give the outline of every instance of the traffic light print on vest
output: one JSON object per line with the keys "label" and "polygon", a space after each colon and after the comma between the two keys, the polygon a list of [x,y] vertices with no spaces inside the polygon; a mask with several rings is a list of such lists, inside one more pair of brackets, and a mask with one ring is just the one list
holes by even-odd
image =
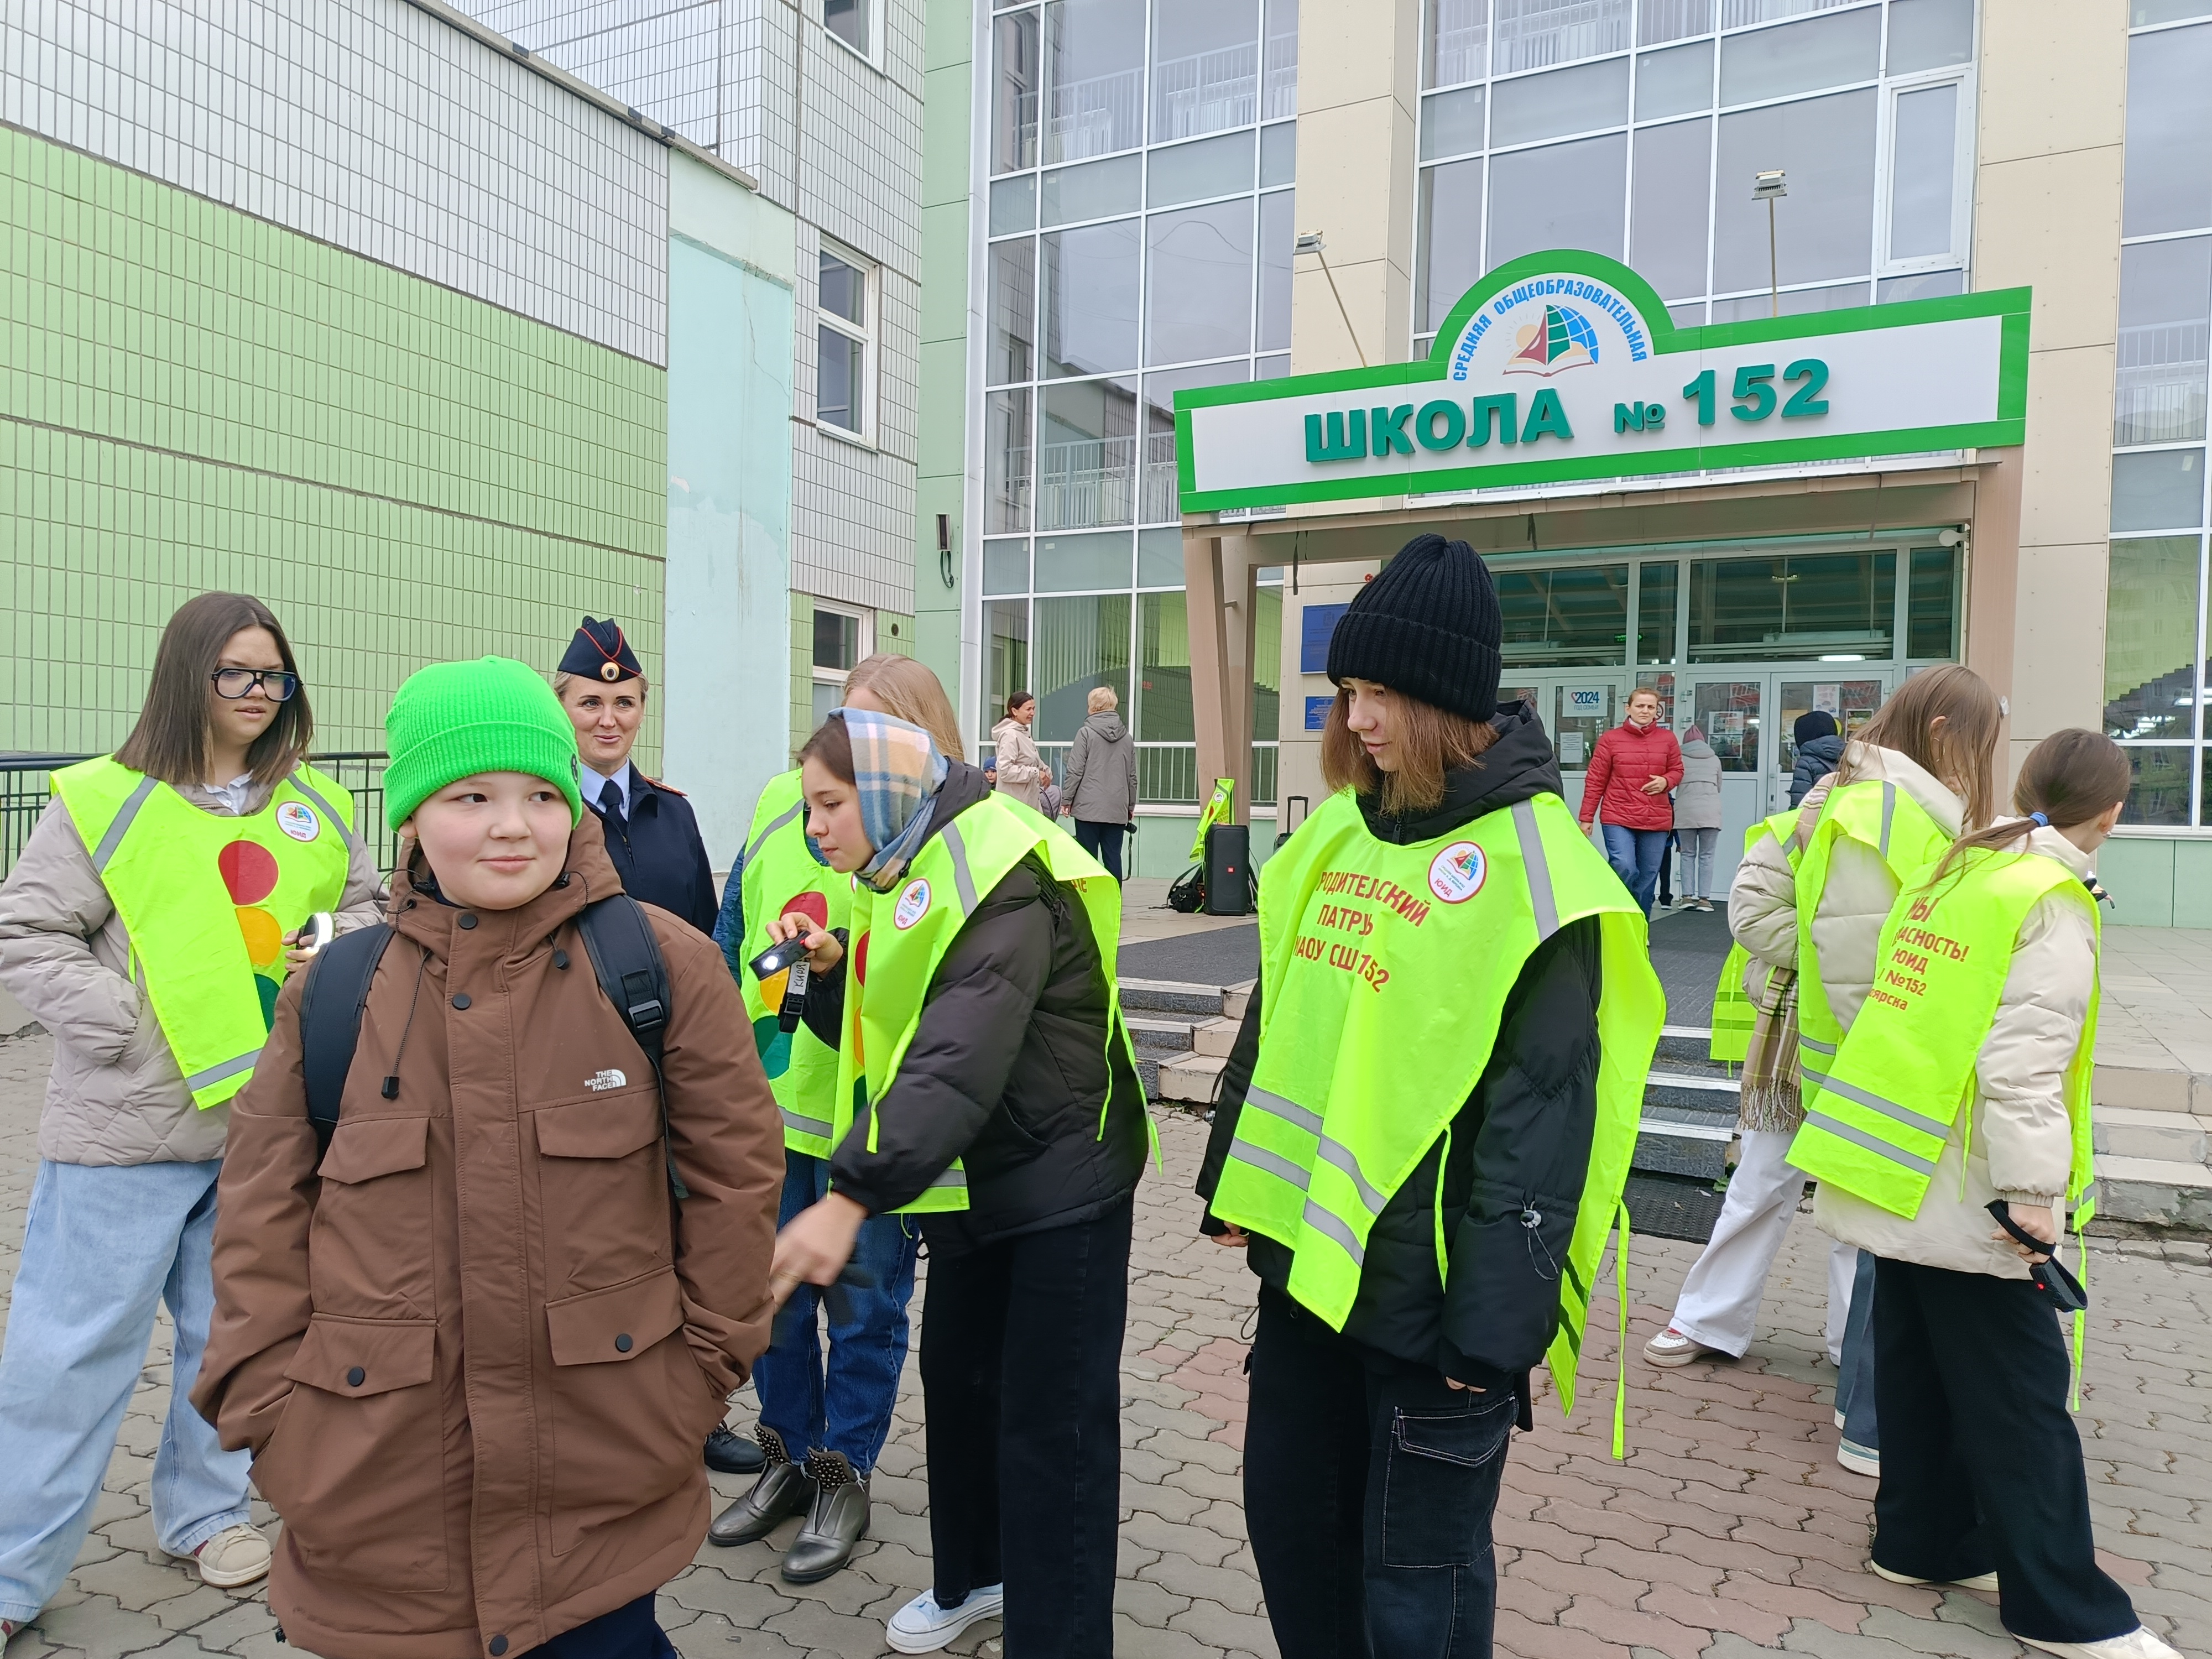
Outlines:
{"label": "traffic light print on vest", "polygon": [[[788,982],[788,969],[761,982],[758,994],[768,1012],[753,1021],[757,1052],[766,1076],[772,1079],[781,1076],[790,1068],[792,1052],[792,1034],[781,1030],[778,1015]],[[797,914],[805,916],[812,928],[823,931],[829,925],[826,897],[818,891],[806,890],[784,900],[775,913],[779,916]]]}
{"label": "traffic light print on vest", "polygon": [[267,848],[254,842],[237,839],[222,847],[217,856],[217,867],[234,906],[255,976],[255,986],[265,1024],[273,1026],[274,1011],[283,974],[283,929],[278,919],[259,903],[272,894],[280,878],[276,860]]}

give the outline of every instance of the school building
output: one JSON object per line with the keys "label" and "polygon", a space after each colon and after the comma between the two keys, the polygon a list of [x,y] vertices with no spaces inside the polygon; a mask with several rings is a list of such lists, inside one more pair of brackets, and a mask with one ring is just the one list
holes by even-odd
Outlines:
{"label": "school building", "polygon": [[1723,760],[1729,860],[1746,825],[1785,803],[1796,716],[1819,708],[1856,728],[1917,668],[1963,660],[2004,696],[2009,763],[2055,728],[2099,726],[2130,747],[2137,784],[2100,871],[2125,923],[2212,926],[2212,826],[2205,749],[2205,388],[2212,284],[2212,4],[2181,0],[1232,0],[1200,8],[1117,0],[977,6],[965,43],[968,122],[965,375],[924,386],[924,433],[961,416],[959,675],[979,744],[1009,690],[1035,690],[1046,752],[1071,739],[1091,685],[1114,685],[1140,746],[1139,872],[1168,874],[1185,863],[1202,782],[1231,775],[1261,851],[1320,791],[1317,743],[1328,628],[1377,562],[1421,530],[1467,538],[1491,562],[1505,611],[1506,690],[1531,697],[1556,738],[1572,800],[1593,739],[1648,685],[1677,731],[1698,724]]}

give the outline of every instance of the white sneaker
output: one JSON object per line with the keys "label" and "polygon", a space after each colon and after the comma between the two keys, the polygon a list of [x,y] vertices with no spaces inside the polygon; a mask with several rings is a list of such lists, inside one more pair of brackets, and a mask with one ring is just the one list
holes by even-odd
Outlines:
{"label": "white sneaker", "polygon": [[1866,1565],[1875,1573],[1890,1582],[1910,1586],[1927,1586],[1942,1583],[1952,1583],[1962,1588],[1996,1593],[2000,1589],[1998,1576],[1994,1571],[1984,1574],[1952,1580],[1935,1580],[1911,1576],[1889,1570],[1870,1559]]}
{"label": "white sneaker", "polygon": [[2119,1637],[2084,1643],[2046,1642],[2022,1637],[2014,1638],[2028,1647],[2069,1659],[2183,1659],[2177,1650],[2143,1626]]}
{"label": "white sneaker", "polygon": [[228,1528],[206,1540],[194,1553],[203,1582],[216,1588],[234,1589],[257,1582],[268,1574],[272,1552],[267,1539],[252,1525],[242,1523]]}
{"label": "white sneaker", "polygon": [[1839,1441],[1837,1460],[1840,1466],[1852,1473],[1878,1480],[1881,1472],[1879,1450],[1861,1446],[1846,1439]]}
{"label": "white sneaker", "polygon": [[1643,1356],[1649,1364],[1663,1368],[1673,1368],[1687,1364],[1705,1355],[1722,1352],[1699,1342],[1670,1326],[1643,1345]]}
{"label": "white sneaker", "polygon": [[1845,1413],[1840,1409],[1836,1409],[1832,1412],[1834,1426],[1840,1431],[1844,1425],[1846,1419]]}
{"label": "white sneaker", "polygon": [[974,1589],[957,1607],[949,1609],[939,1607],[932,1590],[922,1592],[893,1614],[887,1625],[887,1643],[894,1651],[903,1654],[919,1654],[939,1650],[958,1638],[972,1623],[1001,1615],[1005,1603],[1004,1587],[1003,1583]]}

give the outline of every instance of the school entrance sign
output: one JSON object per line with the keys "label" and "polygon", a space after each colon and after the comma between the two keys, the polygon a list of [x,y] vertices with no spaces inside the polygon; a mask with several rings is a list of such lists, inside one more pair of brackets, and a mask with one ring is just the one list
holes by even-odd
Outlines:
{"label": "school entrance sign", "polygon": [[2021,443],[2024,436],[2030,290],[2023,288],[1777,319],[1678,329],[1648,283],[1619,262],[1583,251],[1533,253],[1495,270],[1459,301],[1424,361],[1178,392],[1176,401],[1181,509],[1195,512],[1493,486],[1622,477]]}

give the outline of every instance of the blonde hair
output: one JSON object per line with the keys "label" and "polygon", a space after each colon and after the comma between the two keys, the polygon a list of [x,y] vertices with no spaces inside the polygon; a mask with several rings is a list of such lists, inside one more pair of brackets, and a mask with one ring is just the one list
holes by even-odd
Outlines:
{"label": "blonde hair", "polygon": [[883,712],[924,729],[947,758],[961,758],[966,752],[951,703],[938,676],[915,659],[880,652],[861,660],[848,674],[842,702],[849,703],[853,691],[864,689],[882,706]]}
{"label": "blonde hair", "polygon": [[1470,764],[1498,738],[1497,728],[1392,690],[1396,713],[1395,736],[1401,762],[1396,771],[1386,772],[1377,766],[1348,723],[1350,689],[1340,686],[1328,714],[1322,742],[1323,781],[1332,792],[1349,787],[1359,796],[1376,798],[1385,816],[1401,817],[1434,810],[1443,799],[1448,773]]}
{"label": "blonde hair", "polygon": [[1838,790],[1852,781],[1864,762],[1865,746],[1886,748],[1904,754],[1945,785],[1965,796],[1964,824],[1970,830],[1989,824],[1994,815],[1994,759],[2002,715],[1997,696],[1977,672],[1960,665],[1942,665],[1915,674],[1893,693],[1847,749],[1832,786]]}
{"label": "blonde hair", "polygon": [[1087,711],[1093,714],[1115,710],[1118,705],[1118,695],[1111,685],[1101,685],[1091,689],[1087,695]]}

